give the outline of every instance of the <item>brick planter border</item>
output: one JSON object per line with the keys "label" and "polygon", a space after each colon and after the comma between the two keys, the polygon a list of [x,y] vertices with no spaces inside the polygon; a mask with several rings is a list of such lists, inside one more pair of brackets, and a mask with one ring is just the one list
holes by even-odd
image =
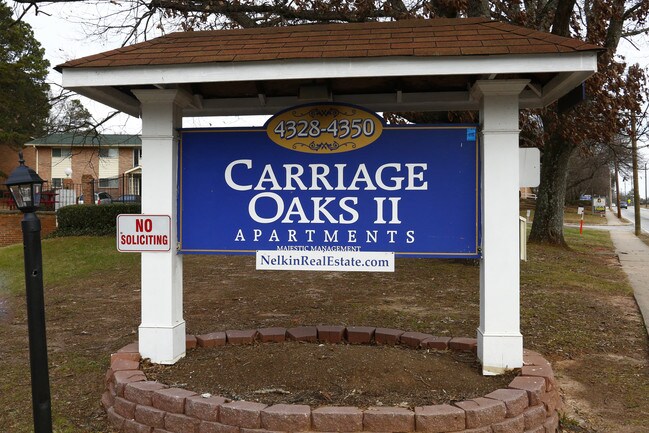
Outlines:
{"label": "brick planter border", "polygon": [[[482,397],[455,403],[416,407],[414,411],[405,408],[380,406],[363,409],[355,407],[324,406],[315,408],[305,405],[277,404],[269,406],[258,402],[234,401],[218,396],[203,397],[192,391],[172,387],[153,381],[149,381],[139,367],[140,356],[137,342],[124,347],[111,356],[111,365],[106,374],[106,389],[100,400],[107,413],[109,422],[117,431],[125,433],[258,433],[285,432],[426,432],[433,433],[454,432],[477,433],[557,433],[562,403],[550,363],[538,353],[524,349],[524,365],[519,375],[505,388],[496,390]],[[439,337],[423,333],[371,327],[308,326],[291,328],[266,328],[251,330],[231,330],[201,335],[188,335],[186,340],[187,348],[222,346],[228,344],[248,344],[289,341],[359,344],[399,344],[415,349],[453,350],[476,353],[476,339]]]}

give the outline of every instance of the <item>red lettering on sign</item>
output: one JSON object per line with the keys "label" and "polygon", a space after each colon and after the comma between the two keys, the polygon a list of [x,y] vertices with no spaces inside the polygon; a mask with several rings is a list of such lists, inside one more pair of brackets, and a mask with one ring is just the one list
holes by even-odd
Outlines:
{"label": "red lettering on sign", "polygon": [[136,222],[136,232],[144,232],[142,231],[151,232],[152,230],[152,220],[150,219],[136,219],[135,224]]}

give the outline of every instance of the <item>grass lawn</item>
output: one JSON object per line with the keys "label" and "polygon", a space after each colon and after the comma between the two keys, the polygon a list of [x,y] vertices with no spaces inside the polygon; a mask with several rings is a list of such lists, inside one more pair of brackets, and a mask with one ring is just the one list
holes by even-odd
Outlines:
{"label": "grass lawn", "polygon": [[[571,250],[537,245],[528,245],[529,261],[521,264],[521,326],[526,348],[537,350],[552,361],[568,408],[563,423],[564,431],[614,431],[618,433],[649,432],[649,347],[646,333],[628,283],[620,267],[607,232],[591,230],[580,236],[577,228],[564,231]],[[325,324],[381,326],[453,336],[475,336],[479,318],[479,268],[473,261],[418,259],[397,259],[396,273],[255,272],[253,256],[185,256],[184,313],[188,333],[197,334],[229,329]],[[139,254],[116,253],[114,237],[91,238],[53,238],[43,241],[46,311],[53,412],[55,431],[62,433],[111,432],[99,402],[110,353],[136,339],[139,322]],[[21,246],[0,247],[0,432],[22,433],[31,431],[31,404]]]}
{"label": "grass lawn", "polygon": [[[584,225],[607,225],[607,219],[601,215],[592,213],[591,209],[586,208],[584,212]],[[566,206],[564,209],[564,224],[579,224],[582,216],[577,213],[578,210],[576,206]],[[530,213],[530,217],[528,219],[528,223],[534,220],[534,209],[529,209]],[[520,210],[520,216],[527,218],[527,209]]]}

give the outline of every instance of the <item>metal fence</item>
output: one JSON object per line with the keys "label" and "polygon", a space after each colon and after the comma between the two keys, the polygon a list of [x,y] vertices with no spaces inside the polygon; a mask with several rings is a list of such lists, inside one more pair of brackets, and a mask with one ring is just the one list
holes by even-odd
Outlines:
{"label": "metal fence", "polygon": [[16,208],[14,200],[9,191],[3,188],[0,192],[0,210],[15,210]]}
{"label": "metal fence", "polygon": [[[108,202],[140,202],[141,196],[141,174],[125,174],[112,178],[107,178],[94,180],[92,186],[94,194],[103,196],[107,193],[109,197]],[[95,196],[95,202],[99,199]]]}
{"label": "metal fence", "polygon": [[[94,204],[106,204],[116,202],[135,203],[139,203],[141,199],[141,177],[138,175],[122,175],[114,178],[97,179],[93,180],[89,186],[94,195]],[[44,182],[42,189],[40,210],[46,210],[53,211],[65,206],[82,203],[86,202],[85,201],[83,184],[79,183],[75,184],[66,182],[60,187],[52,187],[48,182]],[[0,190],[0,210],[15,210],[16,208],[14,200],[8,190]]]}
{"label": "metal fence", "polygon": [[[60,188],[51,188],[48,182],[44,182],[42,188],[39,210],[49,211],[53,211],[63,206],[76,204],[81,193],[81,184],[76,185],[70,184]],[[0,210],[17,210],[16,205],[11,194],[7,191],[2,191],[0,194]]]}

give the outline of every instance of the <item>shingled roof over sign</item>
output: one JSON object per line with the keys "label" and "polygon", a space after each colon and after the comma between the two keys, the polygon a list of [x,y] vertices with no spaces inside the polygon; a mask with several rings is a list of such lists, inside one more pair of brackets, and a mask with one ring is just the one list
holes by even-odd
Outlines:
{"label": "shingled roof over sign", "polygon": [[56,67],[62,72],[64,87],[134,116],[139,116],[140,103],[136,95],[138,91],[152,89],[181,89],[185,97],[183,116],[206,116],[260,114],[273,114],[290,106],[316,99],[362,105],[376,111],[440,111],[477,109],[477,99],[470,94],[477,80],[522,80],[528,83],[519,96],[520,108],[543,107],[570,91],[596,71],[596,57],[600,47],[575,39],[561,37],[484,18],[459,18],[315,25],[174,33],[137,44],[70,61]]}
{"label": "shingled roof over sign", "polygon": [[294,59],[379,57],[390,56],[461,56],[552,53],[598,50],[597,46],[574,39],[561,37],[484,18],[462,19],[408,20],[392,22],[380,22],[345,24],[307,25],[284,27],[174,33],[145,42],[66,62],[56,68],[124,67],[129,66],[187,64],[218,62],[238,62]]}

